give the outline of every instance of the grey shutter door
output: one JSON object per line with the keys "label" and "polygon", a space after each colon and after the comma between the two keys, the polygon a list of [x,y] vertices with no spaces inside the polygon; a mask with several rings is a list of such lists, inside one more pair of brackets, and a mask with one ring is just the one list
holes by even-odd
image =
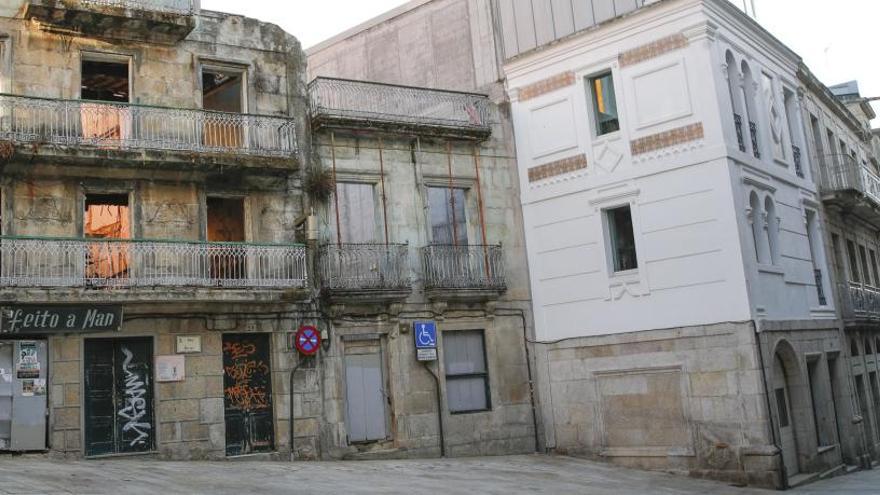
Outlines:
{"label": "grey shutter door", "polygon": [[357,442],[377,440],[382,440],[386,438],[386,421],[385,396],[382,382],[381,361],[381,354],[375,354],[349,355],[345,356],[346,385],[346,408],[348,423],[348,434],[350,442]]}
{"label": "grey shutter door", "polygon": [[483,410],[488,408],[486,384],[487,377],[483,376],[463,377],[456,378],[455,375],[463,375],[486,372],[486,368],[483,335],[480,331],[455,331],[444,333],[443,338],[445,370],[447,377],[447,401],[450,411],[454,412]]}

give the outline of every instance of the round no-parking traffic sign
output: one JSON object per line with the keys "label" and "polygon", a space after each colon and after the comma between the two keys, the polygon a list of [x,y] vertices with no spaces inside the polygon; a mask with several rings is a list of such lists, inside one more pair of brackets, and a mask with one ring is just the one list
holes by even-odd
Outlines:
{"label": "round no-parking traffic sign", "polygon": [[321,337],[319,332],[316,327],[308,325],[299,328],[294,337],[294,346],[299,353],[305,356],[313,356],[318,352],[321,342]]}

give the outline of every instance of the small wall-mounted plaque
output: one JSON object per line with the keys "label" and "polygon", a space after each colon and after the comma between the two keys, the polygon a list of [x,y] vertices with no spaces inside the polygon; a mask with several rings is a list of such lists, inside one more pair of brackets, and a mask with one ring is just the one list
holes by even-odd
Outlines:
{"label": "small wall-mounted plaque", "polygon": [[200,353],[202,350],[202,345],[201,336],[197,335],[184,335],[176,337],[176,353],[183,354]]}
{"label": "small wall-mounted plaque", "polygon": [[185,380],[185,356],[181,355],[174,355],[170,356],[156,356],[156,378],[157,382],[181,382]]}

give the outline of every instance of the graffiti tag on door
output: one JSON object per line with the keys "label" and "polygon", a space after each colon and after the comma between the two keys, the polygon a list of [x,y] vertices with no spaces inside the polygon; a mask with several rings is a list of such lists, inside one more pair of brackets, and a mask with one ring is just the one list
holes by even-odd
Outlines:
{"label": "graffiti tag on door", "polygon": [[151,427],[151,423],[139,421],[147,414],[147,402],[145,398],[146,392],[145,382],[136,371],[132,371],[130,367],[133,355],[129,349],[123,346],[121,349],[125,357],[122,365],[122,369],[125,376],[124,380],[125,386],[124,394],[125,394],[124,407],[118,411],[118,415],[127,421],[123,427],[123,432],[134,432],[137,436],[131,441],[130,446],[146,444]]}
{"label": "graffiti tag on door", "polygon": [[230,405],[243,411],[251,411],[269,408],[269,396],[265,384],[265,377],[269,372],[269,366],[261,359],[255,356],[257,349],[253,343],[228,341],[224,343],[224,352],[232,363],[223,367],[232,384],[226,387],[224,392]]}

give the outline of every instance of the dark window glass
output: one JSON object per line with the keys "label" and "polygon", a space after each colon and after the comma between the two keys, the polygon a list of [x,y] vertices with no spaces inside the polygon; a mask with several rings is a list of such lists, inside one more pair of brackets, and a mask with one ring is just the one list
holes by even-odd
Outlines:
{"label": "dark window glass", "polygon": [[779,424],[780,428],[784,428],[789,426],[790,422],[788,412],[788,408],[786,399],[785,388],[777,388],[775,392],[777,404],[779,420]]}
{"label": "dark window glass", "polygon": [[602,135],[618,131],[620,127],[612,74],[608,73],[590,79],[590,83],[592,95],[594,110],[596,118],[597,134]]}
{"label": "dark window glass", "polygon": [[607,211],[611,247],[612,251],[614,272],[620,272],[638,269],[638,267],[631,211],[629,206],[612,209]]}
{"label": "dark window glass", "polygon": [[847,252],[849,260],[849,266],[851,282],[860,283],[861,281],[859,274],[855,244],[851,241],[847,241]]}
{"label": "dark window glass", "polygon": [[448,406],[451,413],[460,413],[490,410],[490,397],[485,348],[484,332],[481,330],[443,332],[443,346]]}

